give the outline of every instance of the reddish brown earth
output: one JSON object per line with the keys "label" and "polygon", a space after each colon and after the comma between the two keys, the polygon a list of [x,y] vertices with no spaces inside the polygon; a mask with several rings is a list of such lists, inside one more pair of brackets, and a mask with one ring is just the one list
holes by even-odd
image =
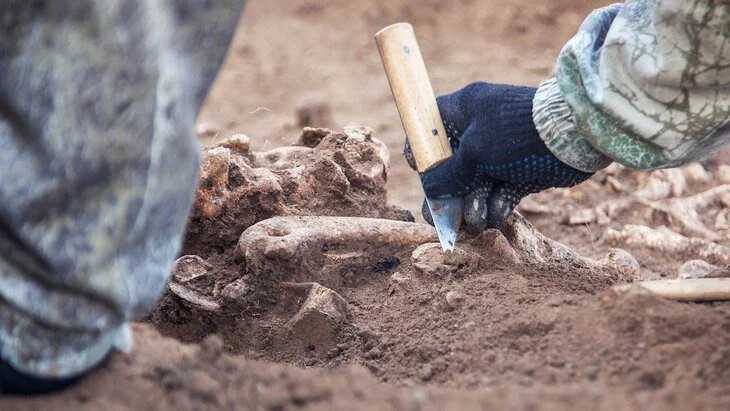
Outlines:
{"label": "reddish brown earth", "polygon": [[[682,303],[664,300],[638,289],[618,295],[610,286],[639,279],[675,278],[686,261],[701,258],[715,267],[710,275],[726,275],[728,265],[730,177],[724,157],[677,173],[640,173],[613,167],[573,190],[553,190],[531,197],[519,208],[528,221],[516,216],[504,234],[493,231],[459,239],[459,251],[449,258],[422,244],[436,241],[432,230],[409,221],[409,214],[391,203],[415,212],[420,208],[420,187],[399,154],[402,134],[371,36],[381,26],[403,19],[415,23],[437,93],[449,91],[475,79],[534,85],[547,75],[557,51],[589,10],[601,2],[495,1],[371,1],[290,1],[252,1],[225,68],[200,120],[220,132],[204,155],[201,183],[182,257],[176,265],[170,289],[156,309],[134,327],[137,345],[132,355],[115,355],[108,364],[71,390],[41,399],[0,399],[0,409],[246,409],[257,410],[322,409],[649,409],[730,409],[730,303]],[[617,240],[616,234],[633,223],[656,229],[663,226],[703,246],[676,252],[663,243],[649,247],[636,240]],[[715,192],[697,208],[701,227],[686,224],[682,203]],[[307,130],[303,139],[300,125],[325,126],[369,125],[375,129],[338,132]],[[260,153],[249,150],[246,138],[220,142],[235,132],[248,134],[256,151],[299,142],[299,146]],[[377,139],[382,140],[392,153],[390,170],[384,166],[388,159]],[[614,246],[628,251],[638,260],[637,266],[624,254],[611,252]],[[650,201],[673,205],[674,209],[656,210]],[[537,233],[529,222],[544,234],[573,248],[576,252]],[[380,218],[385,220],[348,220],[337,216]],[[703,250],[720,249],[709,257]]]}

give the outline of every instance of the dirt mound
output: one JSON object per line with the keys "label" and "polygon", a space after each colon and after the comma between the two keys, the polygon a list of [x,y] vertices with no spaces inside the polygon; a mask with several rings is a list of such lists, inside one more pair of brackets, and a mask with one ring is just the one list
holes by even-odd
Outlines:
{"label": "dirt mound", "polygon": [[[187,345],[162,337],[149,325],[135,325],[138,346],[133,356],[115,355],[108,364],[76,387],[52,397],[32,400],[2,399],[2,409],[64,408],[69,409],[438,409],[566,409],[721,409],[730,406],[730,303],[687,304],[663,300],[639,288],[619,294],[610,286],[644,276],[654,268],[639,264],[630,253],[599,241],[601,258],[584,256],[543,235],[519,214],[511,216],[507,229],[460,237],[455,254],[442,254],[432,226],[393,219],[393,210],[384,203],[388,166],[379,144],[366,129],[341,132],[306,130],[297,146],[264,153],[250,151],[240,136],[204,152],[203,178],[191,226],[198,238],[188,238],[186,251],[199,253],[181,257],[174,267],[168,293],[147,321],[164,334],[199,345]],[[614,204],[653,208],[643,197],[695,198],[710,186],[678,184],[701,174],[696,166],[670,175],[658,174],[644,178],[624,169],[607,170],[595,184],[617,184],[608,177],[617,177],[633,189],[615,192]],[[581,192],[587,199],[597,186],[591,185],[543,194],[555,201]],[[568,224],[589,213],[566,208],[556,217]],[[599,218],[606,227],[636,213],[623,211]],[[663,265],[677,267],[687,256],[677,253],[664,257]],[[522,208],[541,219],[548,211],[528,202]],[[334,193],[327,204],[309,202],[316,193]],[[708,203],[706,216],[722,213],[719,200]],[[598,226],[600,205],[586,223]],[[721,165],[707,175],[721,175]],[[313,216],[319,209],[331,216]],[[268,188],[273,195],[258,196]],[[326,184],[338,175],[338,184]]]}
{"label": "dirt mound", "polygon": [[[53,396],[30,399],[4,398],[0,400],[2,410],[68,409],[73,410],[323,410],[341,409],[356,410],[475,410],[479,409],[552,410],[579,409],[607,410],[624,409],[661,410],[670,409],[727,409],[730,403],[727,399],[718,399],[723,394],[719,388],[714,388],[715,396],[705,394],[701,384],[683,383],[661,391],[644,390],[626,391],[606,383],[588,382],[577,384],[542,384],[530,387],[496,384],[485,390],[458,391],[426,386],[403,387],[381,384],[363,367],[350,366],[329,370],[314,370],[248,360],[223,353],[221,341],[214,338],[206,339],[200,346],[184,345],[174,340],[162,337],[148,326],[136,324],[134,331],[139,342],[133,357],[116,355],[103,368],[74,388]],[[655,384],[661,374],[649,374],[645,377],[648,384]],[[688,378],[705,379],[705,375],[693,374],[694,369],[688,369]],[[716,361],[715,356],[703,361]]]}
{"label": "dirt mound", "polygon": [[[460,238],[456,254],[443,256],[431,227],[413,222],[348,216],[355,212],[364,215],[393,216],[384,201],[388,169],[380,159],[377,140],[357,134],[322,131],[302,157],[301,147],[280,149],[275,156],[247,151],[242,155],[260,175],[269,170],[284,188],[279,196],[268,196],[277,206],[234,193],[258,193],[262,179],[239,178],[232,195],[209,189],[218,185],[202,184],[194,216],[214,205],[225,215],[264,217],[272,208],[283,215],[261,221],[245,220],[246,230],[241,220],[224,217],[207,223],[196,221],[199,255],[182,257],[176,265],[168,294],[150,319],[160,331],[185,341],[199,341],[210,332],[220,335],[226,351],[249,358],[309,367],[334,368],[350,364],[361,365],[381,382],[411,386],[423,384],[466,389],[542,390],[557,387],[584,390],[608,386],[624,395],[639,393],[675,401],[678,392],[690,392],[709,400],[730,401],[727,394],[730,359],[730,304],[685,304],[666,301],[645,292],[615,293],[610,286],[648,276],[658,268],[639,264],[632,255],[603,241],[586,257],[544,236],[516,213],[503,233],[495,230]],[[594,185],[548,193],[554,203],[581,192],[586,196],[619,177],[627,189],[615,191],[611,210],[601,215],[602,206],[588,208],[595,216],[582,224],[599,224],[623,227],[621,216],[632,215],[631,207],[652,207],[645,197],[697,198],[694,192],[707,186],[681,186],[675,179],[689,179],[700,171],[695,167],[668,176],[660,173],[644,178],[620,168],[607,169]],[[204,155],[204,176],[231,176],[230,170],[241,158],[225,157],[229,167],[209,166],[222,157],[220,148],[212,148]],[[691,255],[677,253],[663,257],[662,265],[676,269]],[[565,207],[557,218],[567,225],[586,212]],[[522,208],[539,219],[549,212],[529,202]],[[341,198],[311,206],[310,196],[328,198],[333,189]],[[351,156],[352,162],[335,161],[346,146],[349,153],[371,153]],[[351,201],[363,190],[374,194],[369,203]],[[286,181],[296,168],[311,177]],[[218,234],[238,231],[242,232],[236,243]],[[343,165],[362,172],[332,173]],[[707,204],[717,215],[719,200]],[[256,159],[276,157],[275,161],[258,164]],[[641,245],[630,241],[626,245],[642,251]],[[326,184],[340,174],[342,183]],[[331,217],[313,216],[319,209]],[[311,129],[299,141],[307,141]]]}

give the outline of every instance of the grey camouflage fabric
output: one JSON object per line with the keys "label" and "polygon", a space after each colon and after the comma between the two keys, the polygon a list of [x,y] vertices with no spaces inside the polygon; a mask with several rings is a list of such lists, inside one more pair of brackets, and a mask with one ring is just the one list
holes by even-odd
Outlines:
{"label": "grey camouflage fabric", "polygon": [[648,169],[674,167],[707,157],[730,141],[730,1],[694,0],[629,0],[622,5],[617,4],[596,10],[587,17],[577,33],[564,47],[557,61],[556,76],[541,85],[534,99],[533,118],[540,134],[550,150],[564,162],[583,171],[595,171],[614,161],[633,168]]}
{"label": "grey camouflage fabric", "polygon": [[0,0],[0,357],[20,371],[38,377],[68,377],[84,372],[100,361],[115,346],[129,346],[130,338],[126,323],[152,307],[164,288],[172,262],[176,258],[198,179],[199,148],[193,129],[196,116],[229,46],[245,1],[241,0]]}

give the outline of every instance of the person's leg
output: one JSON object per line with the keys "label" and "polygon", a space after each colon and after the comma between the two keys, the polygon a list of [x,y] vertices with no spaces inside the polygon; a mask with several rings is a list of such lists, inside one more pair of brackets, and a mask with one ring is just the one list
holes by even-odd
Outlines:
{"label": "person's leg", "polygon": [[68,378],[56,379],[42,379],[29,376],[19,372],[10,365],[4,361],[0,360],[0,395],[31,395],[52,393],[68,387],[79,381],[82,377],[80,376]]}
{"label": "person's leg", "polygon": [[177,256],[198,181],[199,144],[194,133],[194,121],[228,49],[243,6],[244,0],[77,0],[66,2],[47,0],[3,0],[0,22],[0,249],[0,359],[7,363],[2,367],[0,391],[42,391],[67,385],[102,361],[114,347],[127,347],[131,338],[126,324],[151,308],[164,290],[172,263]]}

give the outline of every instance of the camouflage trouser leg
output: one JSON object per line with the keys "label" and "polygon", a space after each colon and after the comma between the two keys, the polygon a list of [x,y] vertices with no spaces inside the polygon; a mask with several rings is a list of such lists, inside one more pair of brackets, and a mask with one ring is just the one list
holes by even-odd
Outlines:
{"label": "camouflage trouser leg", "polygon": [[161,292],[179,247],[197,182],[199,148],[193,130],[195,118],[227,50],[243,6],[243,0],[2,0],[0,8],[0,357],[20,371],[34,376],[65,377],[81,373],[102,359],[114,345],[129,337],[124,324],[150,308]]}

